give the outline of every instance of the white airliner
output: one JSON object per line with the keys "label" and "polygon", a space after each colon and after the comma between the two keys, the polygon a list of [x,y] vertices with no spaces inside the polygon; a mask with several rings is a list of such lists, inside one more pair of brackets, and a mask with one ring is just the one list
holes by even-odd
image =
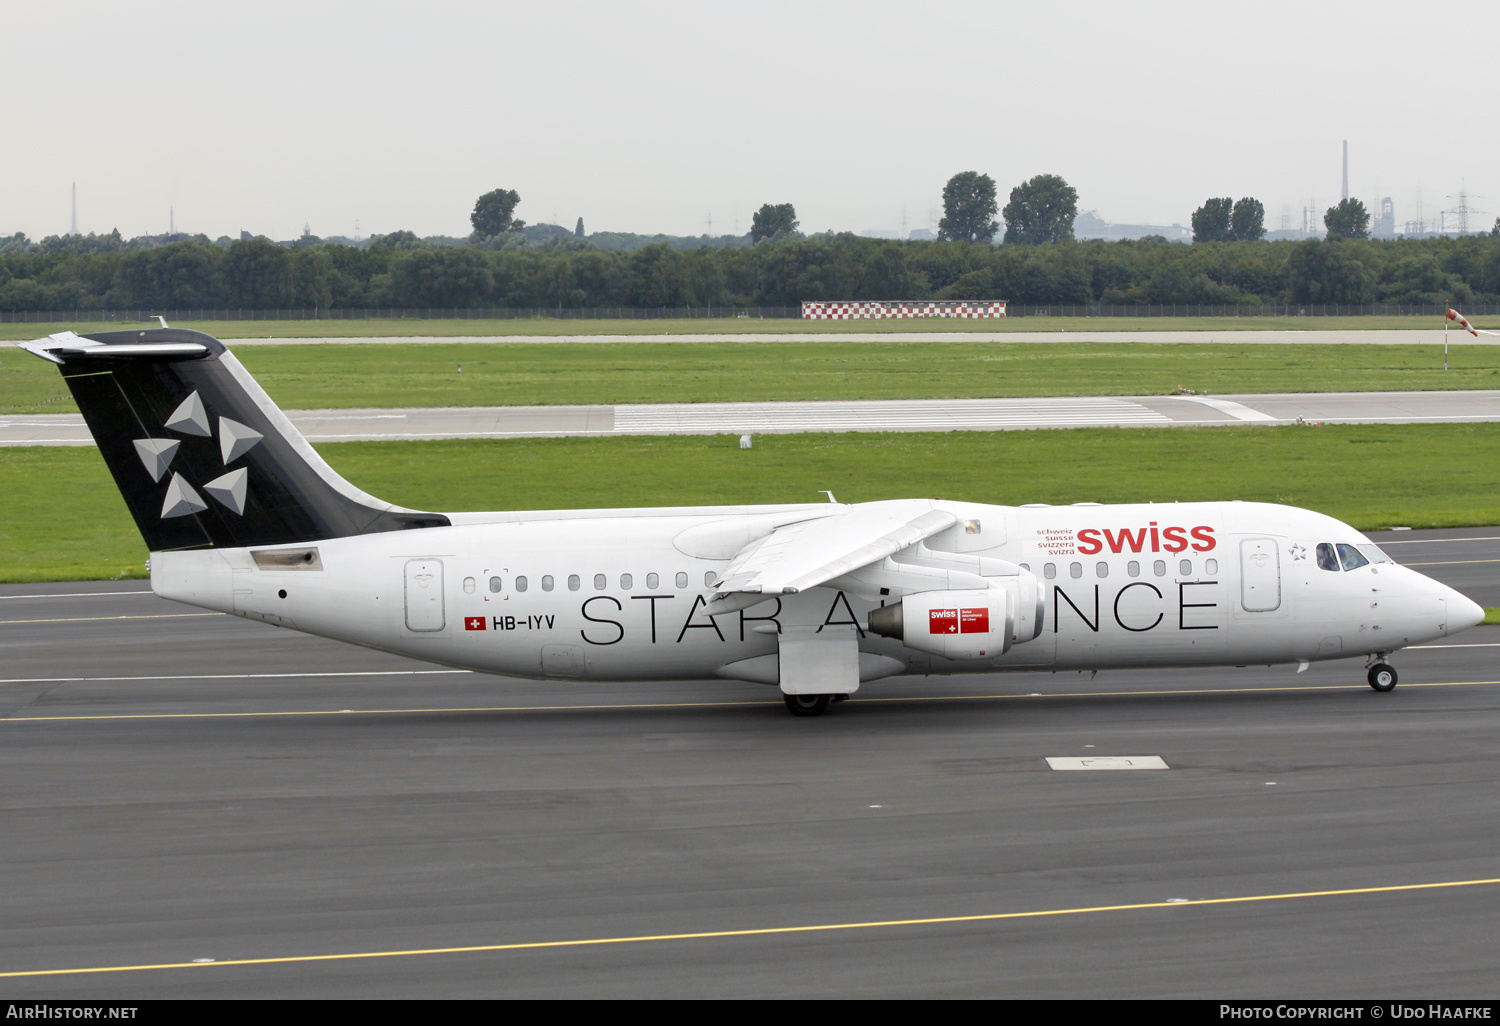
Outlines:
{"label": "white airliner", "polygon": [[395,507],[356,489],[324,462],[229,351],[208,334],[171,328],[42,338],[22,347],[58,364],[149,547],[152,589],[162,597],[352,643],[487,673],[584,681],[725,678],[778,686],[793,714],[817,715],[867,682],[902,675],[1291,663],[1364,656],[1371,688],[1387,692],[1397,684],[1390,653],[1477,625],[1485,611],[1462,594],[1393,562],[1359,532],[1330,517],[1293,507],[1245,502],[1011,507],[921,498],[862,503],[433,514]]}

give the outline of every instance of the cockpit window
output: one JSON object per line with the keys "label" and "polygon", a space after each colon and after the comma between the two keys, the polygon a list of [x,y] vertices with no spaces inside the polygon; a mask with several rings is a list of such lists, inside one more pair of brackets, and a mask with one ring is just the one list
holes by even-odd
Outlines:
{"label": "cockpit window", "polygon": [[1344,571],[1352,570],[1367,565],[1370,561],[1354,545],[1339,543],[1337,547]]}
{"label": "cockpit window", "polygon": [[1373,544],[1360,544],[1356,546],[1360,552],[1366,556],[1370,563],[1376,564],[1383,563],[1393,563],[1394,561],[1377,546]]}
{"label": "cockpit window", "polygon": [[1333,545],[1329,543],[1321,543],[1316,546],[1316,561],[1319,568],[1323,570],[1334,571],[1340,571],[1339,561]]}

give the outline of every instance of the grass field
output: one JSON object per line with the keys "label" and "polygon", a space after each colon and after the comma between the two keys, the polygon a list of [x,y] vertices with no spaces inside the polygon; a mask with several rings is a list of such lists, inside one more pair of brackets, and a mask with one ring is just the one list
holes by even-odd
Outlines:
{"label": "grass field", "polygon": [[[864,321],[806,321],[794,318],[632,319],[574,319],[552,318],[498,319],[439,319],[393,318],[354,320],[173,321],[173,325],[202,331],[222,339],[415,336],[420,337],[791,333],[842,334],[1108,331],[1112,332],[1173,331],[1442,329],[1438,317],[1389,316],[1305,317],[1241,317],[1019,317],[990,320],[937,319]],[[155,320],[106,322],[0,323],[0,340],[28,340],[67,330],[83,333],[158,326]],[[1475,317],[1472,323],[1483,328],[1500,327],[1500,317]]]}
{"label": "grass field", "polygon": [[[818,489],[832,489],[842,502],[926,495],[1007,504],[1238,499],[1280,502],[1324,511],[1363,529],[1500,524],[1500,424],[1458,425],[1218,428],[1131,431],[1100,429],[1032,432],[760,436],[747,452],[730,436],[335,444],[318,447],[332,465],[358,486],[391,501],[421,509],[460,510],[819,501]],[[144,546],[96,450],[79,448],[0,448],[0,581],[108,578],[143,575]]]}
{"label": "grass field", "polygon": [[[278,403],[287,408],[474,406],[773,400],[1014,397],[1050,395],[1149,395],[1174,393],[1179,387],[1216,393],[1500,388],[1500,346],[1453,347],[1446,374],[1439,348],[1432,345],[1236,345],[1232,344],[964,343],[936,346],[913,343],[786,343],[620,344],[445,344],[243,347],[236,353]],[[76,411],[55,367],[24,352],[0,349],[0,414]]]}

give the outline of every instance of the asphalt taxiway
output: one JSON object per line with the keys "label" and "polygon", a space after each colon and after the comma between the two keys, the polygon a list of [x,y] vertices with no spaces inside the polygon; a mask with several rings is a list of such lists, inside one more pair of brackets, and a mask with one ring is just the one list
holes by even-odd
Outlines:
{"label": "asphalt taxiway", "polygon": [[[1255,394],[1212,396],[1062,397],[914,400],[710,403],[366,409],[287,410],[288,419],[312,442],[478,438],[885,431],[982,431],[1111,426],[1170,427],[1246,424],[1341,423],[1403,424],[1500,422],[1500,390]],[[80,414],[33,414],[0,417],[0,446],[87,446],[95,443]]]}
{"label": "asphalt taxiway", "polygon": [[[1389,695],[1368,689],[1359,660],[1293,667],[912,679],[871,685],[818,720],[788,717],[774,688],[721,681],[595,685],[502,679],[444,669],[162,601],[134,582],[0,586],[0,923],[0,996],[13,997],[288,996],[897,996],[1492,997],[1500,969],[1500,823],[1494,739],[1500,727],[1500,629],[1482,628],[1396,656],[1403,682]],[[1388,552],[1489,605],[1500,604],[1500,528],[1380,534]],[[1159,756],[1168,770],[1059,773],[1048,757]]]}

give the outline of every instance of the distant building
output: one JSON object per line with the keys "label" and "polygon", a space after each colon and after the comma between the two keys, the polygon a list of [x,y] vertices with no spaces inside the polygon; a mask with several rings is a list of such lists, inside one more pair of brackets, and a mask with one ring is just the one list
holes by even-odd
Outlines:
{"label": "distant building", "polygon": [[908,240],[919,241],[932,241],[936,239],[936,234],[932,229],[920,228],[911,230],[908,236]]}
{"label": "distant building", "polygon": [[1380,200],[1378,212],[1372,219],[1371,232],[1372,238],[1391,239],[1396,237],[1396,225],[1393,202],[1391,197],[1385,197]]}
{"label": "distant building", "polygon": [[1080,211],[1074,222],[1074,236],[1078,239],[1100,239],[1110,241],[1138,239],[1148,236],[1160,236],[1172,242],[1192,242],[1192,231],[1177,223],[1169,226],[1157,225],[1113,223],[1100,218],[1096,211]]}

